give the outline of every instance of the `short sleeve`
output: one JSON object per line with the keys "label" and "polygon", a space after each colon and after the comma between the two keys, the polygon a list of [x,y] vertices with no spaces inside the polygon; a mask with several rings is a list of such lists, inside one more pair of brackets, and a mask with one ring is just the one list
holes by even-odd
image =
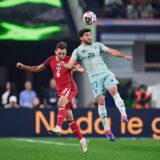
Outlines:
{"label": "short sleeve", "polygon": [[46,59],[43,63],[45,67],[49,67],[50,65],[50,63],[51,57],[50,57]]}
{"label": "short sleeve", "polygon": [[77,61],[78,59],[78,51],[79,50],[75,49],[72,54],[71,58],[72,58]]}
{"label": "short sleeve", "polygon": [[104,53],[110,48],[108,47],[103,44],[99,42],[98,41],[99,48],[100,46],[100,52],[102,53]]}

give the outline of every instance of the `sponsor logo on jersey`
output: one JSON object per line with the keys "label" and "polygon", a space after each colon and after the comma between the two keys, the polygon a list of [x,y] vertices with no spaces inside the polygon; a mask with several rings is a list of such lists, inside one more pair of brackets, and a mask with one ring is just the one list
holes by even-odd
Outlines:
{"label": "sponsor logo on jersey", "polygon": [[61,66],[58,62],[56,69],[57,70],[59,70],[57,71],[61,70]]}

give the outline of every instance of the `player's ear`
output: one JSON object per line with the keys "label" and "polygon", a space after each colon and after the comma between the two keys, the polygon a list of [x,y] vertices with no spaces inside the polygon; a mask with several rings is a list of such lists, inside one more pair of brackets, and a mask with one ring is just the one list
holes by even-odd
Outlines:
{"label": "player's ear", "polygon": [[80,41],[84,40],[82,39],[84,38],[80,37]]}

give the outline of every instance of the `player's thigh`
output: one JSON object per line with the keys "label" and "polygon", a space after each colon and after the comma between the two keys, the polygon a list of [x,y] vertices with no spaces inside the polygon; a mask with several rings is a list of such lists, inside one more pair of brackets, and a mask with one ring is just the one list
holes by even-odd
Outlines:
{"label": "player's thigh", "polygon": [[68,103],[70,101],[68,97],[71,91],[71,88],[67,86],[65,87],[64,88],[64,89],[59,91],[58,94],[60,98],[59,97],[58,105],[59,107],[63,107],[64,108]]}
{"label": "player's thigh", "polygon": [[69,100],[67,97],[62,95],[63,96],[60,96],[58,103],[58,107],[66,108],[64,107],[68,104]]}
{"label": "player's thigh", "polygon": [[72,101],[72,99],[76,96],[78,92],[77,88],[71,88],[67,87],[69,88],[63,90],[60,95],[61,95],[58,103],[59,105],[57,106],[64,107],[67,109],[73,109],[74,107]]}
{"label": "player's thigh", "polygon": [[109,73],[109,75],[108,73],[104,79],[104,83],[103,81],[104,88],[108,90],[108,91],[113,88],[117,88],[117,84],[119,84],[118,80],[116,79],[114,74],[113,73]]}
{"label": "player's thigh", "polygon": [[71,103],[74,96],[75,97],[76,96],[78,92],[76,84],[75,86],[74,83],[70,86],[68,86],[62,90],[61,95],[62,96],[66,97]]}

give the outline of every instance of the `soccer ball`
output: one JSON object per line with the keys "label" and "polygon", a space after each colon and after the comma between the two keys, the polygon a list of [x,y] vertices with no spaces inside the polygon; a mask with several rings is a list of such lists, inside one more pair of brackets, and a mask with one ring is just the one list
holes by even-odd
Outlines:
{"label": "soccer ball", "polygon": [[82,18],[83,22],[87,24],[87,25],[91,25],[97,21],[97,18],[94,12],[90,11],[88,11],[84,13]]}

